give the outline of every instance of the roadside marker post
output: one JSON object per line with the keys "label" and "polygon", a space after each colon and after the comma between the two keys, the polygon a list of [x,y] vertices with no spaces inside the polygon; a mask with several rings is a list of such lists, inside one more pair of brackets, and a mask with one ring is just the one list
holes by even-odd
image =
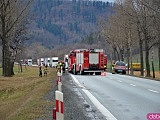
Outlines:
{"label": "roadside marker post", "polygon": [[56,108],[54,108],[53,111],[53,119],[56,120]]}
{"label": "roadside marker post", "polygon": [[63,93],[59,91],[55,91],[56,105],[56,120],[64,120],[64,106],[63,97]]}
{"label": "roadside marker post", "polygon": [[63,98],[62,87],[62,82],[61,84],[62,79],[61,81],[62,71],[63,73],[62,68],[60,72],[59,70],[57,73],[57,79],[56,83],[58,86],[58,90],[55,91],[55,108],[53,110],[53,120],[64,120],[64,105]]}
{"label": "roadside marker post", "polygon": [[131,73],[131,69],[129,67],[129,76]]}
{"label": "roadside marker post", "polygon": [[59,80],[58,83],[58,91],[62,92],[62,84]]}
{"label": "roadside marker post", "polygon": [[58,86],[58,82],[61,82],[61,78],[62,74],[59,72],[57,72],[57,79],[56,83]]}
{"label": "roadside marker post", "polygon": [[146,77],[146,70],[144,68],[143,73],[144,71],[144,77]]}

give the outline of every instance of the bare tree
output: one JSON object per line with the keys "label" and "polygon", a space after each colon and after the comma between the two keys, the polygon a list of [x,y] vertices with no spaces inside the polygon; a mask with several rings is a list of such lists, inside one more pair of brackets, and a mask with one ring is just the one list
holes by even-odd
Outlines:
{"label": "bare tree", "polygon": [[[143,48],[145,48],[145,58],[147,74],[148,78],[150,75],[149,52],[153,46],[158,45],[160,42],[160,37],[159,33],[160,29],[159,25],[160,19],[160,1],[158,0],[117,0],[115,7],[114,15],[111,15],[108,21],[106,26],[106,24],[102,25],[99,25],[103,28],[103,32],[106,37],[108,42],[118,51],[120,51],[120,55],[124,54],[121,51],[122,46],[126,46],[127,55],[128,60],[128,64],[130,63],[130,59],[132,64],[132,51],[138,44],[136,43],[139,43],[140,56],[141,64],[141,75],[143,75],[143,63],[144,65],[143,58]],[[119,43],[117,44],[114,43]]]}
{"label": "bare tree", "polygon": [[16,28],[17,30],[18,28],[17,26],[22,22],[20,21],[24,20],[27,13],[27,10],[29,6],[32,1],[33,0],[22,1],[24,0],[13,0],[15,1],[7,0],[1,0],[0,3],[0,36],[0,40],[1,38],[3,48],[2,49],[2,54],[3,62],[2,60],[3,72],[3,76],[12,76],[12,66],[11,55],[12,57],[11,48],[10,50],[11,43],[13,39],[13,34]]}

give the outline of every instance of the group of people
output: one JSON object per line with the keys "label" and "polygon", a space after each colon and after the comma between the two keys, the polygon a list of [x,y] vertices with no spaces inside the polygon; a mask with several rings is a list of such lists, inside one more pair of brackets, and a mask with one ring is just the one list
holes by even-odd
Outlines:
{"label": "group of people", "polygon": [[[43,70],[44,76],[47,76],[48,68],[47,70],[47,65],[46,65]],[[42,77],[42,66],[39,66],[39,76]]]}
{"label": "group of people", "polygon": [[[56,69],[57,67],[57,72],[60,72],[61,74],[61,67],[64,74],[65,72],[65,63],[61,61],[62,62],[58,62],[57,66]],[[46,65],[43,70],[44,76],[47,76],[48,68],[47,70],[47,65]],[[39,66],[39,76],[42,77],[42,66]]]}

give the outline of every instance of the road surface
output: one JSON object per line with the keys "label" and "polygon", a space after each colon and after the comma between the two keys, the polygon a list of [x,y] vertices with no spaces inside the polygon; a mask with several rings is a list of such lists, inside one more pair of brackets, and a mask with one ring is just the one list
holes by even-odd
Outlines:
{"label": "road surface", "polygon": [[80,75],[74,75],[70,74],[73,79],[79,87],[80,90],[81,88],[82,93],[86,95],[90,101],[91,102],[95,105],[97,109],[101,112],[105,119],[110,120],[147,120],[146,115],[149,113],[160,113],[160,82],[152,80],[141,78],[118,74],[115,74],[107,73],[106,76]]}

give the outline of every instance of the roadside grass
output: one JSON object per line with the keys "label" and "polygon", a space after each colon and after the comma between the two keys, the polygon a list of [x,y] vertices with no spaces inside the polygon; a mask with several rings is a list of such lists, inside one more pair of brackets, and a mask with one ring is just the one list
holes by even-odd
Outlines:
{"label": "roadside grass", "polygon": [[44,99],[43,98],[46,93],[53,87],[55,87],[56,82],[52,82],[56,77],[56,70],[52,68],[48,68],[49,72],[48,71],[48,76],[44,77],[39,77],[38,75],[38,71],[39,73],[38,67],[28,67],[22,73],[18,73],[18,66],[15,66],[15,72],[17,68],[17,71],[13,77],[0,77],[0,115],[2,120],[31,120],[41,117],[45,116],[48,114],[46,112],[47,106],[54,106],[54,101],[48,101]]}

